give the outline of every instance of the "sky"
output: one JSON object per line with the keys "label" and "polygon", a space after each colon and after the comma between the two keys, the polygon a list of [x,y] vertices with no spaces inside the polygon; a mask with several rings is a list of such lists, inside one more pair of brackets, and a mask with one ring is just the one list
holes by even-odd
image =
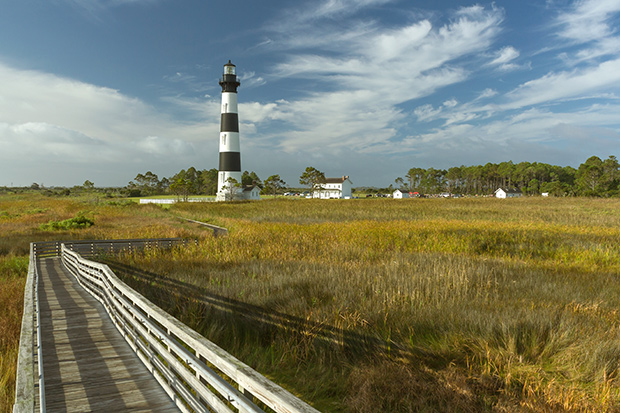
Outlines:
{"label": "sky", "polygon": [[453,166],[526,161],[576,167],[591,156],[620,156],[620,0],[497,0],[493,2],[446,0],[312,0],[302,1],[114,0],[3,0],[0,10],[0,186],[74,186],[90,180],[97,186],[124,186],[138,174],[151,171],[163,179],[192,166],[199,170],[217,168],[221,91],[218,81],[228,60],[237,65],[242,170],[254,171],[263,179],[277,173],[293,188],[306,167],[313,166],[329,177],[348,175],[354,186],[388,186],[413,167],[448,169]]}

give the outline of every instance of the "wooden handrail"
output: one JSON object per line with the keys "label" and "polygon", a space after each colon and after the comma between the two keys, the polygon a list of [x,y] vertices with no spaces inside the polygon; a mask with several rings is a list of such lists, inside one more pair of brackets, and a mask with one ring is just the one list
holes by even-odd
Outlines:
{"label": "wooden handrail", "polygon": [[[253,412],[263,412],[253,401],[254,397],[266,405],[272,411],[280,413],[307,412],[319,412],[279,386],[267,379],[155,305],[121,281],[106,265],[85,259],[65,245],[61,246],[62,261],[90,293],[101,302],[119,330],[136,353],[182,411]],[[228,381],[236,383],[237,390]]]}
{"label": "wooden handrail", "polygon": [[151,248],[169,248],[178,245],[187,245],[196,240],[190,240],[182,238],[150,238],[146,239],[122,239],[100,240],[82,240],[60,241],[51,241],[34,243],[34,252],[38,258],[61,256],[61,244],[65,244],[70,249],[78,252],[83,256],[92,256],[98,253],[117,253],[121,251],[126,251],[141,250]]}
{"label": "wooden handrail", "polygon": [[24,295],[24,305],[17,365],[16,386],[15,402],[13,408],[13,413],[33,412],[35,408],[35,365],[36,361],[34,357],[35,337],[35,299],[34,295],[35,291],[34,287],[36,275],[36,261],[33,242],[30,245],[30,255],[28,271]]}

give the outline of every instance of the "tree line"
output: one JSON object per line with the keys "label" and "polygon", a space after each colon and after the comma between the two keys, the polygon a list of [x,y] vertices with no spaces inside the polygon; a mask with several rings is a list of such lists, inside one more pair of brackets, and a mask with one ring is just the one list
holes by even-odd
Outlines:
{"label": "tree line", "polygon": [[404,177],[398,177],[395,182],[399,189],[424,194],[434,194],[446,192],[453,194],[466,194],[475,195],[492,194],[497,188],[517,189],[527,195],[537,195],[545,193],[555,196],[592,196],[607,197],[620,195],[620,165],[615,155],[603,160],[596,156],[591,156],[576,169],[569,166],[564,167],[536,162],[521,162],[516,164],[511,161],[481,165],[452,167],[446,170],[431,168],[411,168]]}
{"label": "tree line", "polygon": [[[463,166],[452,167],[448,169],[424,168],[412,167],[404,177],[399,177],[386,188],[366,188],[366,192],[390,192],[397,188],[404,191],[431,194],[447,193],[469,195],[491,195],[497,188],[516,189],[527,195],[537,195],[545,193],[555,196],[588,196],[605,197],[620,196],[620,165],[618,159],[613,155],[604,160],[596,156],[591,156],[577,168],[534,162],[521,162],[516,164],[511,161],[481,165]],[[140,173],[123,188],[103,188],[108,196],[117,195],[130,197],[172,194],[185,198],[191,195],[216,195],[218,182],[218,170],[214,168],[201,170],[192,167],[182,170],[170,177],[160,178],[152,172]],[[257,185],[261,190],[261,194],[277,195],[288,187],[277,173],[262,181],[254,171],[243,171],[240,186]],[[87,179],[81,187],[46,189],[36,183],[25,189],[45,191],[49,195],[65,196],[95,189],[94,184]],[[325,182],[325,174],[313,167],[307,167],[300,177],[299,184],[314,190]],[[8,187],[0,187],[0,192],[10,191]]]}
{"label": "tree line", "polygon": [[[127,195],[131,197],[156,195],[165,194],[174,194],[180,197],[186,198],[191,195],[216,195],[218,187],[218,170],[214,168],[202,170],[198,170],[191,166],[188,170],[183,169],[170,178],[165,177],[160,180],[157,175],[149,171],[144,174],[140,173],[126,186]],[[263,194],[276,194],[286,187],[286,183],[281,179],[279,175],[271,175],[263,182],[255,172],[244,171],[239,186],[244,187],[251,185],[257,185]]]}

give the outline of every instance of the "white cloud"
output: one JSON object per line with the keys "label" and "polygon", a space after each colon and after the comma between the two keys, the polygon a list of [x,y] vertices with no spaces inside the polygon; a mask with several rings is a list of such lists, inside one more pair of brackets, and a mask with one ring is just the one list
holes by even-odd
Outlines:
{"label": "white cloud", "polygon": [[259,76],[256,76],[256,73],[252,71],[248,72],[246,72],[242,73],[239,77],[240,81],[244,86],[248,88],[260,86],[265,84],[266,82],[264,78]]}
{"label": "white cloud", "polygon": [[[431,94],[437,89],[465,80],[469,74],[465,68],[451,62],[470,57],[487,49],[500,31],[503,14],[500,10],[475,6],[458,9],[449,23],[435,28],[429,20],[421,20],[396,28],[382,28],[376,22],[371,26],[367,24],[351,32],[346,27],[334,32],[305,27],[297,28],[283,41],[285,45],[308,46],[304,40],[312,33],[312,48],[324,43],[340,52],[336,55],[318,52],[306,53],[302,49],[290,50],[288,60],[277,65],[275,77],[303,77],[325,83],[334,91],[313,94],[289,103],[286,107],[273,108],[269,115],[279,111],[277,118],[289,123],[291,130],[277,139],[280,145],[290,151],[320,146],[331,149],[347,147],[354,151],[364,151],[383,146],[396,135],[395,122],[403,120],[403,115],[396,105]],[[439,113],[430,107],[420,107],[413,113],[421,120],[430,120]],[[452,107],[458,104],[457,100],[446,100],[443,106]],[[270,46],[278,46],[274,40]]]}
{"label": "white cloud", "polygon": [[520,54],[518,50],[511,46],[506,46],[501,49],[494,54],[494,59],[487,64],[487,66],[494,66],[498,69],[505,72],[508,71],[513,71],[522,67],[512,62],[519,57]]}
{"label": "white cloud", "polygon": [[552,102],[563,99],[605,91],[610,88],[620,86],[620,59],[603,62],[599,65],[580,70],[567,71],[558,73],[550,73],[538,79],[528,81],[507,95],[510,102],[502,106],[506,109],[519,108],[543,103]]}
{"label": "white cloud", "polygon": [[495,90],[490,88],[487,88],[479,94],[479,96],[475,100],[486,99],[497,95],[499,93]]}
{"label": "white cloud", "polygon": [[[217,137],[219,133],[219,102],[185,101],[179,98],[171,98],[170,103],[184,110],[195,110],[197,120],[189,122],[175,120],[137,99],[126,96],[115,90],[96,86],[36,71],[18,70],[0,63],[0,80],[4,86],[0,91],[0,175],[6,176],[16,170],[49,171],[44,173],[50,179],[75,165],[84,164],[107,164],[117,175],[124,171],[129,175],[135,174],[135,168],[150,163],[156,158],[159,162],[177,162],[180,169],[187,166],[188,159],[198,159],[201,155],[199,151],[206,151],[205,142],[212,142],[212,151],[217,152]],[[103,178],[95,177],[103,185],[108,171],[101,171]],[[207,116],[210,109],[215,115]],[[51,165],[63,165],[60,169]],[[73,177],[83,181],[85,177]]]}
{"label": "white cloud", "polygon": [[434,109],[432,105],[426,104],[415,108],[414,113],[417,117],[419,121],[428,121],[436,119],[441,112],[441,108]]}
{"label": "white cloud", "polygon": [[517,58],[520,54],[514,47],[510,46],[506,46],[495,53],[495,58],[488,64],[493,65],[502,65],[512,61]]}
{"label": "white cloud", "polygon": [[134,143],[135,147],[146,154],[161,156],[186,156],[191,154],[194,150],[193,144],[177,139],[165,139],[155,136],[149,136],[139,140]]}
{"label": "white cloud", "polygon": [[591,61],[606,56],[618,56],[620,52],[620,38],[612,20],[620,11],[620,0],[581,0],[575,2],[569,10],[560,14],[555,21],[554,26],[559,26],[558,37],[572,44],[583,45],[584,48],[574,53],[563,53],[559,56],[568,64],[573,65],[583,62]]}
{"label": "white cloud", "polygon": [[312,5],[301,8],[287,11],[284,17],[280,18],[276,21],[272,21],[269,25],[271,30],[277,30],[283,32],[287,32],[292,29],[296,29],[307,24],[316,24],[316,22],[321,20],[341,18],[345,16],[352,15],[363,9],[373,6],[378,6],[396,1],[396,0],[325,0],[312,3],[306,3]]}
{"label": "white cloud", "polygon": [[[577,111],[554,112],[541,109],[530,109],[511,116],[504,114],[489,123],[447,123],[431,131],[408,137],[400,143],[399,150],[406,153],[413,152],[418,159],[433,158],[436,151],[441,151],[443,162],[432,166],[443,167],[464,164],[463,158],[469,160],[470,164],[502,161],[506,159],[551,162],[555,160],[561,164],[582,163],[585,155],[595,153],[612,154],[620,138],[620,132],[617,128],[620,105],[593,105]],[[562,149],[556,147],[559,142]]]}
{"label": "white cloud", "polygon": [[608,21],[613,14],[620,12],[620,0],[579,0],[574,3],[570,11],[563,13],[558,16],[557,23],[562,26],[562,30],[558,33],[560,36],[571,40],[577,43],[583,43],[595,40],[603,39],[615,33],[615,31],[610,26]]}

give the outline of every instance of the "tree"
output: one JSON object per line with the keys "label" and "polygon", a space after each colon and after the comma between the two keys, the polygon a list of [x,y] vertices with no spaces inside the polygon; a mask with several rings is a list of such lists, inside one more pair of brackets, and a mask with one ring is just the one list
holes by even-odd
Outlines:
{"label": "tree", "polygon": [[158,193],[160,189],[160,182],[157,175],[149,171],[144,174],[139,173],[134,179],[135,183],[132,185],[133,189],[139,189],[142,193],[146,195],[150,195]]}
{"label": "tree", "polygon": [[183,200],[187,201],[192,188],[192,182],[188,179],[186,170],[182,170],[170,179],[170,191],[180,197],[182,196]]}
{"label": "tree", "polygon": [[261,189],[263,188],[263,184],[261,180],[255,172],[248,173],[248,171],[244,171],[242,175],[242,180],[241,182],[242,186],[256,185],[257,186]]}
{"label": "tree", "polygon": [[408,172],[405,178],[407,178],[409,182],[409,191],[413,191],[414,189],[420,192],[423,192],[420,187],[422,182],[423,177],[426,171],[422,168],[411,168]]}
{"label": "tree", "polygon": [[222,190],[225,194],[225,200],[234,200],[237,196],[242,187],[242,184],[232,177],[229,177],[225,182],[224,186],[223,186]]}
{"label": "tree", "polygon": [[617,195],[620,188],[620,164],[615,156],[612,155],[607,159],[603,162],[604,181],[605,179],[607,186],[607,195],[612,196]]}
{"label": "tree", "polygon": [[85,190],[92,190],[94,187],[94,183],[88,180],[86,180],[82,185]]}
{"label": "tree", "polygon": [[324,173],[320,171],[313,167],[307,167],[300,177],[299,184],[310,187],[313,197],[314,195],[314,190],[320,190],[325,182],[326,180]]}
{"label": "tree", "polygon": [[452,167],[448,169],[448,170],[445,176],[447,188],[447,190],[450,194],[454,193],[459,190],[461,184],[463,180],[461,167]]}
{"label": "tree", "polygon": [[159,183],[159,191],[163,193],[167,192],[169,190],[170,184],[170,180],[164,176]]}
{"label": "tree", "polygon": [[598,156],[592,156],[586,160],[586,162],[580,165],[577,174],[577,184],[580,195],[591,196],[601,196],[604,191],[603,184],[604,176],[603,162]]}
{"label": "tree", "polygon": [[407,185],[406,187],[405,180],[401,177],[399,177],[395,179],[395,184],[398,186],[396,187],[402,191],[404,191],[408,192]]}
{"label": "tree", "polygon": [[214,168],[207,170],[203,170],[200,174],[203,187],[201,191],[208,195],[216,195],[217,191],[218,179],[218,170]]}
{"label": "tree", "polygon": [[281,179],[279,175],[272,175],[265,180],[264,185],[264,190],[266,193],[270,193],[276,197],[277,193],[286,187],[286,182]]}

